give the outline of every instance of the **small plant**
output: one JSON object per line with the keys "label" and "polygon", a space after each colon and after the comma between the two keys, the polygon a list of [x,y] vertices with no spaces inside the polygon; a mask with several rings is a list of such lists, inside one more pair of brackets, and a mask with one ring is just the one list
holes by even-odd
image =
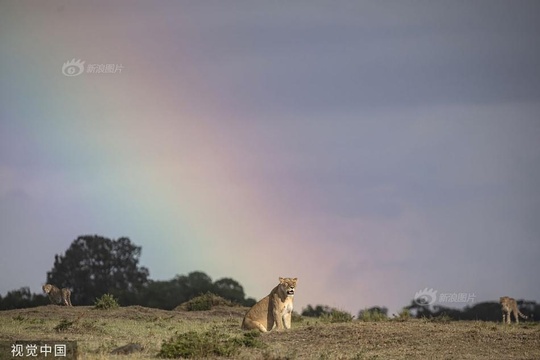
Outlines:
{"label": "small plant", "polygon": [[14,317],[13,316],[13,320],[17,321],[22,322],[26,320],[26,318],[19,314],[18,316]]}
{"label": "small plant", "polygon": [[321,317],[322,320],[326,322],[336,323],[345,322],[349,322],[353,320],[353,316],[349,313],[348,312],[337,309],[332,309],[329,313],[323,314]]}
{"label": "small plant", "polygon": [[241,347],[262,347],[263,345],[259,338],[260,334],[257,332],[247,332],[238,337],[232,337],[215,329],[202,333],[191,331],[177,335],[168,341],[164,341],[157,356],[163,358],[205,358],[214,356],[231,357],[237,354]]}
{"label": "small plant", "polygon": [[119,305],[117,301],[112,294],[104,294],[100,299],[96,298],[94,305],[94,309],[105,310],[117,308],[119,307]]}
{"label": "small plant", "polygon": [[54,330],[58,332],[61,332],[66,331],[72,327],[74,325],[75,321],[69,321],[66,319],[62,319],[58,325],[54,327]]}

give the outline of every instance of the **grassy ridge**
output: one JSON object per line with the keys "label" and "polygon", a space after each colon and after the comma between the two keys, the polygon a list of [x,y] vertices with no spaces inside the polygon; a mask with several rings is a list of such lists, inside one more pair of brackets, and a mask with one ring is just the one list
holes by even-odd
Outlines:
{"label": "grassy ridge", "polygon": [[254,337],[239,329],[246,308],[221,306],[214,307],[209,311],[168,311],[134,306],[105,310],[98,310],[91,307],[63,307],[50,305],[36,308],[0,311],[0,340],[8,341],[21,340],[77,340],[81,359],[97,359],[118,358],[110,353],[113,349],[131,343],[141,344],[142,350],[129,355],[130,359],[145,359],[156,358],[165,345],[188,342],[193,347],[192,337],[201,343],[200,347],[209,348],[208,341],[219,346],[216,352],[199,355],[205,358],[218,358],[218,353],[241,359],[488,359],[540,359],[540,326],[535,323],[504,325],[500,323],[464,321],[460,322],[442,322],[426,320],[386,321],[359,321],[333,322],[308,318],[300,319],[293,323],[293,329],[283,332],[273,332]]}

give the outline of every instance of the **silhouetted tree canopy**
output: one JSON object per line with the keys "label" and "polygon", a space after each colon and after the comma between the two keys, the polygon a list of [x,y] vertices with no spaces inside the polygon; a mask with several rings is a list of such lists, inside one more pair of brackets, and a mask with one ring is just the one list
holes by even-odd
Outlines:
{"label": "silhouetted tree canopy", "polygon": [[[405,308],[410,310],[413,317],[420,318],[433,318],[445,316],[453,320],[475,320],[501,322],[502,316],[501,305],[497,302],[484,302],[475,304],[471,306],[467,306],[462,309],[451,308],[438,305],[429,306],[423,305],[418,305],[414,300]],[[529,320],[537,321],[540,317],[540,305],[533,301],[516,300],[520,311],[530,318]]]}
{"label": "silhouetted tree canopy", "polygon": [[240,304],[244,302],[245,296],[244,290],[242,286],[236,281],[231,278],[222,278],[222,279],[215,281],[213,285],[213,292],[218,295],[226,299]]}
{"label": "silhouetted tree canopy", "polygon": [[328,306],[324,305],[316,305],[314,308],[312,305],[308,304],[306,308],[303,309],[301,314],[302,316],[313,317],[321,317],[322,315],[329,314],[332,312],[332,308]]}
{"label": "silhouetted tree canopy", "polygon": [[[54,266],[47,274],[47,282],[61,288],[65,287],[72,290],[71,300],[74,305],[92,305],[96,299],[107,293],[114,295],[122,306],[137,305],[165,309],[173,309],[197,296],[210,292],[240,305],[253,306],[257,301],[252,298],[245,298],[245,292],[240,283],[231,278],[225,277],[213,282],[210,276],[201,271],[195,271],[185,275],[177,275],[172,280],[160,281],[149,280],[149,269],[138,265],[142,247],[134,245],[127,236],[112,240],[98,235],[77,237],[63,255],[55,255]],[[445,316],[455,320],[479,320],[499,322],[503,319],[499,302],[488,302],[480,303],[460,309],[449,308],[439,305],[419,304],[413,300],[405,309],[409,310],[412,316],[416,318]],[[5,297],[0,296],[0,310],[23,308],[50,304],[48,297],[43,294],[31,294],[28,287],[10,291]],[[519,310],[535,322],[540,318],[540,306],[533,301],[517,300]],[[334,309],[325,305],[308,306],[301,311],[303,316],[318,317],[332,313]],[[364,311],[375,312],[387,315],[387,308],[377,306],[359,312],[359,319]]]}
{"label": "silhouetted tree canopy", "polygon": [[180,303],[188,300],[187,295],[186,297],[187,288],[184,283],[180,280],[180,276],[179,276],[167,281],[156,281],[150,280],[149,283],[142,292],[140,299],[140,304],[149,307],[170,310],[179,305]]}
{"label": "silhouetted tree canopy", "polygon": [[245,299],[243,287],[236,281],[230,278],[225,278],[212,282],[211,278],[203,272],[197,271],[184,275],[177,275],[173,279],[166,281],[150,281],[142,292],[140,304],[145,306],[166,309],[170,310],[187,301],[197,296],[210,292],[236,303],[243,305],[250,306],[256,302],[252,299]]}
{"label": "silhouetted tree canopy", "polygon": [[31,294],[29,287],[22,287],[21,289],[9,291],[3,299],[0,295],[0,310],[5,310],[21,308],[33,307],[48,304],[50,301],[46,295],[36,294]]}
{"label": "silhouetted tree canopy", "polygon": [[432,308],[430,305],[426,305],[420,304],[414,299],[413,298],[410,305],[406,306],[405,309],[409,310],[412,316],[417,318],[428,317],[432,316],[433,314]]}
{"label": "silhouetted tree canopy", "polygon": [[119,299],[121,304],[128,305],[135,303],[140,292],[148,282],[149,272],[147,268],[138,266],[141,248],[131,243],[130,239],[125,237],[114,240],[99,236],[87,236],[79,236],[66,251],[64,255],[56,255],[53,268],[47,275],[47,282],[62,288],[66,287],[72,289],[72,304],[77,305],[88,305],[93,304],[94,300],[106,293],[112,294]]}
{"label": "silhouetted tree canopy", "polygon": [[[61,288],[65,287],[72,290],[71,300],[74,305],[92,305],[96,299],[107,293],[114,295],[122,306],[137,305],[171,310],[197,296],[210,292],[240,305],[253,306],[257,301],[252,298],[246,299],[243,287],[234,279],[225,277],[213,282],[209,275],[201,271],[195,271],[185,275],[177,275],[172,280],[156,281],[148,279],[148,269],[138,266],[141,249],[125,237],[113,240],[99,236],[79,236],[70,246],[63,255],[55,255],[54,266],[47,274],[47,282]],[[49,304],[48,296],[41,294],[31,294],[29,288],[27,287],[8,292],[5,298],[0,297],[0,310],[30,307]]]}

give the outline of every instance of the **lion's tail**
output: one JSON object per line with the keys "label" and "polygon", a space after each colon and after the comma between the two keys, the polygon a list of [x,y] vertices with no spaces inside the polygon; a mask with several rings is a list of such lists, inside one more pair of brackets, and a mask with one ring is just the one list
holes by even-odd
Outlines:
{"label": "lion's tail", "polygon": [[518,310],[518,314],[521,318],[525,319],[529,318],[523,314]]}

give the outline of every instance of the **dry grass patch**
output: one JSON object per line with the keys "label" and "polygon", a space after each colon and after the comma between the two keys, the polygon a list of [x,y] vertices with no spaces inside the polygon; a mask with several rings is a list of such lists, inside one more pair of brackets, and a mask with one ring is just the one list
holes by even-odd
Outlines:
{"label": "dry grass patch", "polygon": [[119,347],[132,343],[140,344],[141,350],[129,355],[129,359],[154,359],[163,350],[163,344],[179,344],[181,350],[197,349],[198,344],[218,348],[210,353],[195,356],[212,359],[231,351],[228,356],[237,359],[435,359],[540,359],[540,326],[535,323],[524,323],[508,325],[478,321],[442,322],[429,319],[419,320],[415,319],[362,322],[357,320],[342,322],[332,322],[311,318],[293,323],[293,329],[286,331],[272,332],[248,339],[250,333],[241,330],[240,325],[247,308],[222,306],[216,306],[208,311],[169,311],[133,306],[101,311],[88,307],[63,307],[50,305],[31,309],[0,311],[0,340],[8,341],[21,340],[70,340],[78,342],[79,353],[82,359],[105,359],[113,357],[110,352]]}

